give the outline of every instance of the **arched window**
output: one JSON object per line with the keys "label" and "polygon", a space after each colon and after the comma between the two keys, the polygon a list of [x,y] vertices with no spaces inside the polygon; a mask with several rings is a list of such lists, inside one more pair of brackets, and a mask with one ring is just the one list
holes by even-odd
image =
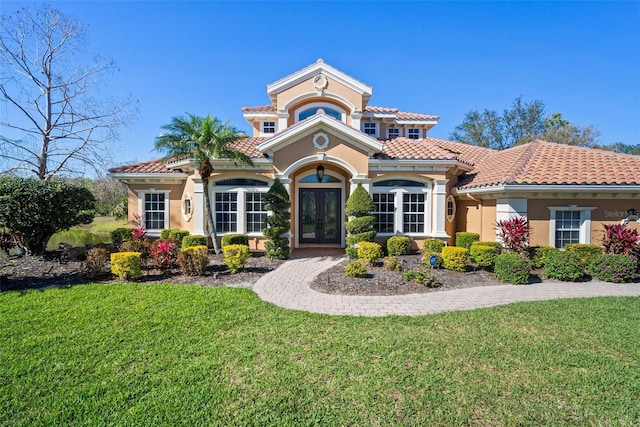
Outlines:
{"label": "arched window", "polygon": [[310,117],[316,114],[319,109],[322,109],[326,115],[330,116],[342,122],[346,122],[346,111],[342,108],[332,104],[324,102],[315,102],[308,104],[306,104],[295,110],[295,116],[296,122],[301,121]]}
{"label": "arched window", "polygon": [[[328,174],[324,174],[321,183],[339,183],[342,181],[338,178]],[[311,174],[304,177],[299,180],[300,183],[318,183],[317,176],[316,174]]]}

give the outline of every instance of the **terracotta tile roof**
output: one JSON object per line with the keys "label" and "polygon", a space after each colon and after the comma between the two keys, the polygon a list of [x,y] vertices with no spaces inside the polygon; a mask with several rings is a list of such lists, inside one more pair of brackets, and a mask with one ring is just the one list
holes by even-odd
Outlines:
{"label": "terracotta tile roof", "polygon": [[495,150],[462,143],[445,140],[430,137],[424,138],[424,140],[450,152],[456,154],[458,158],[465,163],[473,165],[477,164],[486,158],[497,152]]}
{"label": "terracotta tile roof", "polygon": [[396,119],[401,120],[428,120],[430,121],[435,120],[435,121],[439,120],[439,116],[433,115],[424,114],[407,112],[398,112],[396,116]]}
{"label": "terracotta tile roof", "polygon": [[231,144],[231,146],[242,153],[247,155],[252,158],[263,158],[263,153],[258,150],[257,146],[271,138],[272,137],[247,137],[239,139]]}
{"label": "terracotta tile roof", "polygon": [[384,146],[383,151],[375,157],[379,159],[390,160],[462,160],[456,154],[426,140],[421,140],[411,139],[404,137],[400,137],[389,140],[383,142]]}
{"label": "terracotta tile roof", "polygon": [[276,109],[271,105],[261,105],[263,106],[243,107],[241,112],[246,113],[276,113]]}
{"label": "terracotta tile roof", "polygon": [[108,170],[111,173],[168,173],[166,174],[180,173],[180,172],[170,169],[163,162],[164,159],[156,159],[152,160],[130,164],[112,168]]}
{"label": "terracotta tile roof", "polygon": [[394,114],[399,112],[400,111],[396,108],[382,107],[376,106],[366,106],[364,112],[378,113],[387,114]]}
{"label": "terracotta tile roof", "polygon": [[473,172],[463,175],[457,185],[461,188],[472,188],[485,186],[511,184],[631,184],[640,185],[640,156],[623,154],[597,149],[578,147],[542,141],[535,141],[530,143],[497,152],[481,161]]}

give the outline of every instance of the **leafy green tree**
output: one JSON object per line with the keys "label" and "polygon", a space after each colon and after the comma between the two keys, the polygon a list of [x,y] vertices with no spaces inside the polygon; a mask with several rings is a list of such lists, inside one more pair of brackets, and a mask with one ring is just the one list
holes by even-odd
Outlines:
{"label": "leafy green tree", "polygon": [[599,148],[615,152],[626,154],[636,155],[640,155],[640,144],[636,145],[625,144],[621,142],[617,142],[609,145],[600,146]]}
{"label": "leafy green tree", "polygon": [[220,254],[220,250],[217,240],[217,235],[214,224],[208,190],[210,177],[214,170],[211,160],[225,158],[232,160],[236,164],[253,164],[251,158],[245,154],[233,148],[230,144],[245,135],[228,122],[224,123],[217,118],[213,118],[209,115],[203,118],[190,114],[183,117],[174,117],[171,123],[161,128],[169,132],[158,135],[155,141],[155,149],[166,154],[171,158],[177,158],[186,157],[192,159],[197,165],[197,169],[202,179],[204,188],[205,215],[209,232],[211,236],[215,252]]}
{"label": "leafy green tree", "polygon": [[43,253],[50,238],[56,232],[63,231],[80,224],[89,224],[94,218],[95,199],[89,190],[85,187],[58,180],[50,180],[44,181],[33,178],[2,176],[0,180],[0,227],[5,227],[13,233],[21,235],[25,245],[31,252],[38,254]]}
{"label": "leafy green tree", "polygon": [[357,244],[360,242],[373,242],[377,233],[374,228],[375,222],[375,217],[370,214],[375,210],[375,205],[369,194],[359,182],[356,188],[347,200],[345,207],[345,214],[349,217],[349,221],[345,222],[345,227],[348,234],[346,240],[346,253],[351,258],[357,258]]}
{"label": "leafy green tree", "polygon": [[277,177],[267,193],[263,196],[266,209],[272,212],[266,219],[268,227],[263,230],[263,234],[270,240],[265,243],[268,258],[283,259],[288,259],[290,252],[289,239],[281,236],[290,231],[290,200],[288,192]]}

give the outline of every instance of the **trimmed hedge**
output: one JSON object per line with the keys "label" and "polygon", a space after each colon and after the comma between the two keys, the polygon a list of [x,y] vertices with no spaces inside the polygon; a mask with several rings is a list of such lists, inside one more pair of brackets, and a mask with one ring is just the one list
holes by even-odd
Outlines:
{"label": "trimmed hedge", "polygon": [[476,244],[472,244],[470,251],[469,251],[471,260],[477,264],[481,267],[491,267],[495,264],[496,258],[501,254],[501,249],[496,247],[493,245]]}
{"label": "trimmed hedge", "polygon": [[207,246],[202,245],[200,246],[193,246],[185,248],[178,254],[178,264],[180,267],[182,273],[191,276],[201,276],[205,274],[208,263],[208,250]]}
{"label": "trimmed hedge", "polygon": [[176,229],[172,229],[169,231],[168,238],[170,238],[175,239],[179,247],[181,245],[182,241],[185,237],[190,235],[190,232],[185,230]]}
{"label": "trimmed hedge", "polygon": [[111,266],[111,272],[124,280],[135,280],[141,277],[141,253],[137,252],[119,252],[110,254]]}
{"label": "trimmed hedge", "polygon": [[595,258],[589,268],[592,275],[596,278],[607,282],[622,283],[626,283],[631,281],[635,274],[636,266],[636,260],[628,255],[622,254],[604,254]]}
{"label": "trimmed hedge", "polygon": [[234,274],[241,270],[245,267],[246,263],[250,256],[249,247],[241,244],[234,244],[232,245],[223,246],[224,259],[223,260],[224,262],[230,270],[231,274]]}
{"label": "trimmed hedge", "polygon": [[120,227],[115,229],[110,232],[111,241],[115,246],[123,242],[131,239],[133,231],[135,230],[135,228],[127,227]]}
{"label": "trimmed hedge", "polygon": [[390,255],[405,255],[410,253],[411,245],[411,238],[404,236],[392,236],[386,241],[387,253]]}
{"label": "trimmed hedge", "polygon": [[195,246],[207,246],[208,240],[206,236],[193,235],[189,235],[184,237],[181,245],[182,249]]}
{"label": "trimmed hedge", "polygon": [[473,241],[471,246],[473,247],[475,245],[480,245],[491,246],[496,248],[502,251],[503,247],[501,243],[496,241]]}
{"label": "trimmed hedge", "polygon": [[431,268],[430,259],[432,255],[435,255],[437,260],[436,265],[432,266],[435,268],[441,268],[443,264],[443,258],[442,253],[438,252],[430,251],[425,251],[421,259],[421,263],[426,267]]}
{"label": "trimmed hedge", "polygon": [[425,253],[428,252],[434,252],[441,253],[443,248],[444,246],[445,248],[445,242],[441,240],[435,239],[427,239],[423,241],[423,250]]}
{"label": "trimmed hedge", "polygon": [[494,271],[498,279],[504,283],[510,283],[515,285],[522,284],[526,284],[528,280],[532,265],[530,260],[520,255],[512,253],[505,253],[496,257]]}
{"label": "trimmed hedge", "polygon": [[455,246],[469,250],[474,241],[479,241],[480,237],[479,233],[463,232],[457,232],[456,235]]}
{"label": "trimmed hedge", "polygon": [[361,259],[371,265],[377,263],[383,255],[382,252],[382,248],[380,244],[373,242],[358,242],[357,255],[360,260]]}
{"label": "trimmed hedge", "polygon": [[444,247],[442,250],[443,265],[445,269],[461,272],[465,272],[469,256],[469,250],[465,248],[457,247]]}
{"label": "trimmed hedge", "polygon": [[545,266],[546,260],[549,253],[558,251],[558,249],[554,247],[550,246],[533,246],[528,249],[529,257],[531,259],[533,268],[541,268]]}
{"label": "trimmed hedge", "polygon": [[603,254],[603,249],[601,246],[588,244],[568,244],[564,246],[565,251],[573,253],[579,265],[582,269],[585,274],[589,274],[588,269],[592,262],[599,256]]}
{"label": "trimmed hedge", "polygon": [[249,246],[249,239],[248,235],[244,234],[228,234],[221,237],[221,246],[235,245],[236,244],[242,245]]}
{"label": "trimmed hedge", "polygon": [[551,278],[563,281],[576,281],[584,276],[584,270],[578,257],[573,253],[569,251],[556,251],[554,252],[549,252],[547,256],[543,273],[543,277]]}

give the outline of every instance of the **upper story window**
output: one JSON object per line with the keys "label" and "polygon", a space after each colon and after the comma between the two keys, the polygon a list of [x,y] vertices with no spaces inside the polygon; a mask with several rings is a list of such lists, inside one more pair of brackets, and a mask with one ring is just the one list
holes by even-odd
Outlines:
{"label": "upper story window", "polygon": [[378,136],[378,130],[377,123],[373,122],[365,122],[363,125],[363,129],[364,133],[371,136],[376,137]]}
{"label": "upper story window", "polygon": [[303,120],[317,113],[320,108],[322,108],[326,114],[335,118],[342,121],[342,114],[337,110],[330,107],[312,107],[304,110],[298,114],[298,119],[299,121]]}
{"label": "upper story window", "polygon": [[421,137],[421,133],[420,129],[408,129],[407,132],[407,137],[410,139],[420,139]]}
{"label": "upper story window", "polygon": [[313,103],[306,104],[295,110],[295,114],[294,115],[296,122],[304,120],[316,114],[319,109],[323,110],[325,114],[345,123],[346,123],[346,119],[347,113],[344,109],[336,105],[324,102],[311,102]]}
{"label": "upper story window", "polygon": [[388,139],[392,139],[400,136],[400,129],[396,128],[389,128],[387,132],[388,134]]}
{"label": "upper story window", "polygon": [[262,133],[267,134],[271,134],[275,133],[275,122],[273,121],[265,121],[267,122],[263,122],[262,131]]}

